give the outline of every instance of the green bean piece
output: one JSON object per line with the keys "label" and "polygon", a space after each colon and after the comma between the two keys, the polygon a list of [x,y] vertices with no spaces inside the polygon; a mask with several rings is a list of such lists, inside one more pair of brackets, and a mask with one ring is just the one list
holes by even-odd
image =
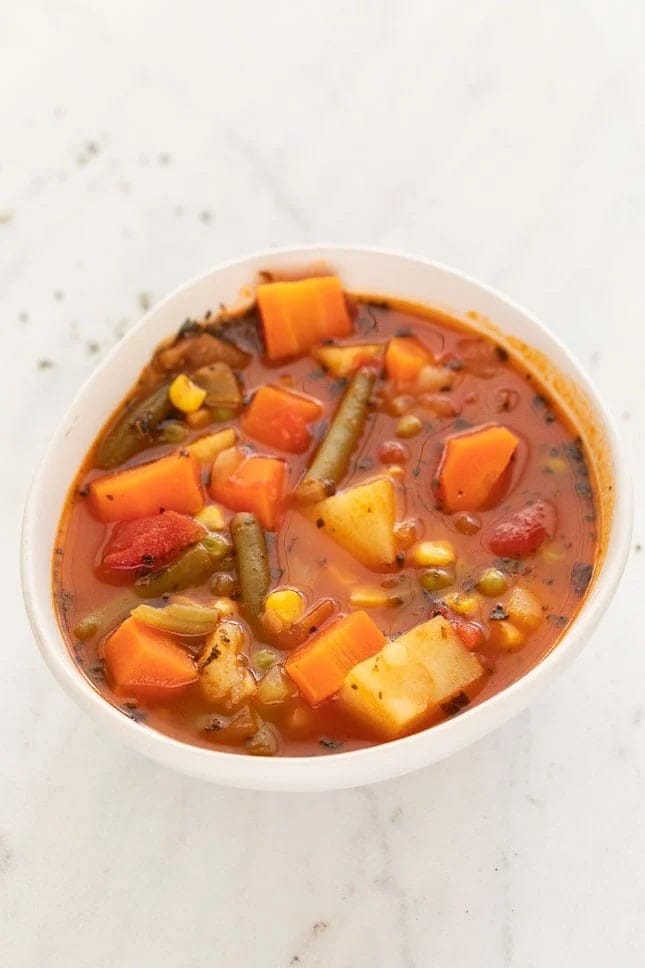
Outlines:
{"label": "green bean piece", "polygon": [[140,598],[155,598],[162,595],[198,585],[206,581],[217,568],[217,561],[201,543],[190,548],[160,572],[138,579],[134,585],[134,591]]}
{"label": "green bean piece", "polygon": [[153,443],[153,435],[159,425],[173,409],[168,394],[169,383],[164,383],[143,400],[129,408],[126,412],[108,432],[100,445],[96,458],[96,466],[103,469],[116,467]]}
{"label": "green bean piece", "polygon": [[86,615],[77,622],[72,631],[75,637],[84,643],[95,636],[101,637],[114,629],[129,613],[133,605],[133,596],[129,593],[108,601],[93,612]]}
{"label": "green bean piece", "polygon": [[201,538],[201,544],[206,548],[212,559],[221,565],[231,551],[231,543],[223,534],[217,533],[210,533]]}
{"label": "green bean piece", "polygon": [[132,617],[144,624],[151,627],[172,633],[189,636],[194,635],[199,636],[211,633],[215,629],[221,618],[221,613],[217,608],[192,604],[174,603],[162,608],[156,608],[150,605],[142,604],[133,609],[131,613]]}
{"label": "green bean piece", "polygon": [[235,514],[231,521],[231,531],[234,547],[241,592],[241,600],[253,617],[257,617],[263,609],[263,604],[270,585],[270,575],[268,561],[268,555],[265,537],[255,515],[245,512]]}
{"label": "green bean piece", "polygon": [[356,372],[349,385],[337,410],[329,428],[315,455],[311,466],[295,492],[297,500],[302,504],[313,503],[334,493],[345,474],[352,454],[358,445],[363,431],[368,410],[368,403],[376,377],[375,371],[362,369]]}

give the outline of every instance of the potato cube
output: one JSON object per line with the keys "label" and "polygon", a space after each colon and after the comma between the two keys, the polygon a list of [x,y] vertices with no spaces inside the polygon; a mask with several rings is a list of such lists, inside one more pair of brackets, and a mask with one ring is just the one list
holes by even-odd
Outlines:
{"label": "potato cube", "polygon": [[410,730],[440,706],[474,683],[481,677],[483,670],[477,658],[465,648],[449,623],[440,615],[406,632],[385,646],[374,656],[353,667],[347,675],[339,695],[340,702],[348,711],[371,726],[384,737],[393,738]]}

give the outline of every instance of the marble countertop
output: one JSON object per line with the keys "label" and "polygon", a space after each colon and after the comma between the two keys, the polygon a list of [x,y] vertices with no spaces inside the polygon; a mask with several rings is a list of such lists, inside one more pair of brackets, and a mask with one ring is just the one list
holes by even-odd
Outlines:
{"label": "marble countertop", "polygon": [[[645,193],[644,6],[627,0],[536,4],[506,0],[353,3],[182,3],[27,0],[0,8],[0,299],[4,345],[0,434],[5,453],[0,505],[4,631],[0,692],[0,964],[20,968],[201,968],[204,964],[254,968],[543,968],[636,968],[643,965],[645,662],[639,602],[645,586],[643,412]],[[535,706],[477,745],[423,772],[375,787],[315,796],[266,795],[212,787],[171,773],[107,741],[58,689],[36,652],[21,605],[17,559],[21,510],[30,478],[53,429],[84,377],[154,299],[215,262],[265,246],[323,240],[393,246],[453,264],[504,290],[548,322],[590,370],[617,422],[636,483],[637,511],[633,551],[620,591],[582,657]]]}

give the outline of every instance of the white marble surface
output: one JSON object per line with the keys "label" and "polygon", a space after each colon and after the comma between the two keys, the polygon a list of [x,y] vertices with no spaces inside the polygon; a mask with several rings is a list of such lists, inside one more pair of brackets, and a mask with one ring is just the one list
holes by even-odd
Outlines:
{"label": "white marble surface", "polygon": [[634,545],[644,540],[643,480],[645,185],[645,13],[641,0],[489,0],[417,2],[183,3],[0,1],[0,297],[3,344],[1,435],[4,453],[1,489],[3,624],[0,700],[0,964],[17,968],[200,968],[205,965],[257,968],[543,968],[635,968],[643,964],[645,659],[642,619],[645,554],[634,549],[622,589],[582,658],[537,705],[479,745],[417,775],[368,789],[318,796],[262,795],[218,789],[176,776],[108,743],[60,692],[36,653],[21,606],[17,563],[20,512],[30,477],[51,431],[83,378],[148,302],[215,261],[268,245],[321,240],[391,245],[453,263],[508,292],[551,323],[590,369],[619,424],[636,482],[638,509]]}

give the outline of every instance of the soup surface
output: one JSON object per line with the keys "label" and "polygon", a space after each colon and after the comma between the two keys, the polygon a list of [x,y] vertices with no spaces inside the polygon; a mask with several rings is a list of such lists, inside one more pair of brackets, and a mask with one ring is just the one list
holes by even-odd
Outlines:
{"label": "soup surface", "polygon": [[189,320],[154,355],[131,394],[99,436],[75,480],[62,517],[54,560],[54,593],[60,623],[78,667],[108,701],[141,724],[191,744],[257,755],[327,755],[397,738],[459,714],[509,685],[547,655],[577,611],[593,573],[597,550],[594,490],[580,438],[522,363],[497,344],[442,313],[344,294],[336,277],[260,283],[254,307],[242,316]]}

